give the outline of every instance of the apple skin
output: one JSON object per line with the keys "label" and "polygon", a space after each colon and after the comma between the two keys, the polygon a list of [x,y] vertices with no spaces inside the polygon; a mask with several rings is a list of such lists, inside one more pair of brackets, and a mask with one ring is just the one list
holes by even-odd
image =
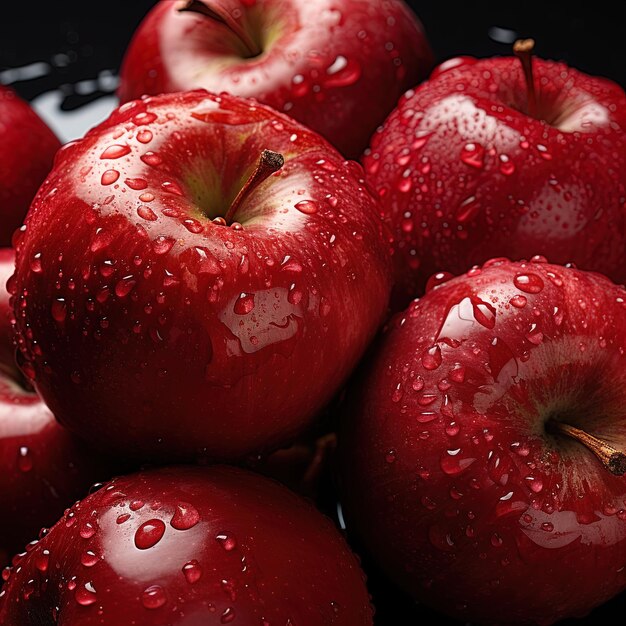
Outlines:
{"label": "apple skin", "polygon": [[496,260],[435,288],[391,321],[353,386],[339,439],[340,487],[347,524],[390,578],[422,602],[467,623],[548,624],[569,616],[581,616],[626,588],[626,477],[613,476],[579,441],[545,431],[548,417],[560,418],[626,451],[626,367],[626,291],[601,275],[544,263],[525,263]]}
{"label": "apple skin", "polygon": [[31,202],[42,182],[52,167],[54,156],[61,144],[54,134],[28,104],[9,88],[0,85],[0,246],[10,246],[13,231],[21,225]]}
{"label": "apple skin", "polygon": [[526,84],[519,59],[510,57],[479,60],[466,57],[448,60],[434,71],[430,79],[401,98],[397,108],[377,132],[364,159],[367,180],[381,197],[384,218],[394,235],[396,256],[396,287],[393,299],[396,310],[404,308],[410,299],[422,294],[427,280],[434,272],[446,271],[456,275],[491,258],[502,256],[520,259],[543,253],[556,263],[574,263],[581,268],[600,272],[621,284],[626,278],[626,96],[618,84],[579,72],[561,63],[534,59],[534,71],[541,121],[527,115]]}
{"label": "apple skin", "polygon": [[38,617],[44,623],[89,626],[99,624],[169,626],[221,626],[225,624],[292,624],[300,626],[371,626],[373,622],[369,597],[358,561],[334,526],[308,502],[271,480],[233,467],[217,466],[202,468],[181,467],[156,470],[117,479],[73,507],[25,557],[17,561],[0,598],[0,622],[5,626],[22,626]]}
{"label": "apple skin", "polygon": [[426,77],[433,65],[433,57],[421,24],[405,3],[397,0],[381,2],[366,0],[218,0],[204,4],[221,6],[232,15],[239,15],[236,21],[255,38],[262,39],[265,50],[260,57],[246,58],[238,38],[223,24],[201,15],[177,11],[182,3],[163,1],[156,4],[136,32],[125,55],[120,74],[119,96],[123,102],[143,95],[202,88],[218,93],[223,91],[245,97],[253,97],[298,120],[324,136],[349,158],[359,158],[376,128],[396,105],[400,95]]}
{"label": "apple skin", "polygon": [[9,306],[9,295],[5,287],[6,280],[14,271],[14,253],[12,249],[0,249],[0,500],[2,507],[0,518],[0,568],[7,564],[10,556],[21,550],[39,531],[42,526],[54,523],[67,507],[86,493],[91,484],[109,477],[113,464],[100,460],[81,442],[71,435],[58,424],[49,410],[33,390],[25,382],[15,363],[15,351],[10,320],[12,312]]}
{"label": "apple skin", "polygon": [[[387,312],[392,260],[375,199],[364,183],[360,164],[345,161],[323,138],[269,108],[249,100],[199,91],[151,98],[126,104],[86,137],[60,151],[55,168],[33,203],[25,228],[16,238],[17,270],[12,284],[22,367],[62,425],[96,445],[136,460],[236,460],[292,443],[347,379]],[[250,194],[234,217],[244,225],[222,226],[205,217],[224,214],[267,147],[285,155],[285,166]]]}

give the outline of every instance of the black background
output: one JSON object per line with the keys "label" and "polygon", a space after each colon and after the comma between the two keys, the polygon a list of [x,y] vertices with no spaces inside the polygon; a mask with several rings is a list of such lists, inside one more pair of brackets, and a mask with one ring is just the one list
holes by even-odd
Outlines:
{"label": "black background", "polygon": [[[586,72],[611,78],[626,87],[626,23],[623,6],[619,1],[571,2],[525,2],[521,0],[502,0],[498,2],[419,2],[412,0],[410,4],[421,18],[439,61],[462,53],[481,57],[510,53],[510,45],[501,42],[494,28],[507,29],[522,37],[534,37],[537,41],[537,53],[543,57],[564,61]],[[117,70],[130,37],[144,15],[155,2],[151,0],[119,0],[89,1],[38,0],[30,2],[12,0],[11,5],[0,8],[0,71],[43,61],[53,66],[50,73],[34,80],[18,82],[12,85],[22,96],[30,99],[46,91],[61,87],[68,95],[63,107],[70,109],[89,99],[96,98],[103,92],[77,97],[72,86],[80,80],[95,78],[101,70]],[[413,604],[388,585],[369,567],[370,584],[378,610],[376,622],[379,626],[451,623]],[[626,596],[621,597],[595,611],[587,620],[571,622],[580,625],[623,625],[626,612]]]}

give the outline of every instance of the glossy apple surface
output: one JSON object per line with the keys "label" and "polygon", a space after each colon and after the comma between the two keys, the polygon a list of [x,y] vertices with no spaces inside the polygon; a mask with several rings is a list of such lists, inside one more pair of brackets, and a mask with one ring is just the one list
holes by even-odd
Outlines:
{"label": "glossy apple surface", "polygon": [[557,263],[575,262],[580,268],[602,272],[621,284],[626,278],[626,96],[619,86],[607,80],[586,75],[559,63],[533,59],[537,106],[534,118],[528,113],[527,90],[521,63],[515,57],[477,60],[468,57],[448,61],[437,68],[429,80],[401,98],[399,105],[373,138],[369,154],[363,159],[368,180],[381,197],[385,219],[394,233],[396,254],[396,305],[404,307],[410,299],[422,294],[427,280],[434,272],[447,271],[456,275],[492,257],[527,258],[541,253]]}
{"label": "glossy apple surface", "polygon": [[[254,98],[284,112],[320,133],[350,158],[358,158],[366,147],[371,135],[395,106],[401,94],[424,78],[432,66],[432,55],[421,25],[405,3],[398,0],[375,2],[368,0],[207,0],[191,3],[166,1],[158,2],[139,27],[126,53],[121,71],[120,99],[126,101],[143,95],[200,88]],[[193,4],[197,12],[180,12],[185,4]],[[205,15],[212,11],[214,18]]]}
{"label": "glossy apple surface", "polygon": [[0,85],[0,246],[10,246],[13,231],[21,225],[33,198],[52,166],[54,155],[60,146],[60,142],[53,133],[31,108],[28,103],[19,98],[13,90]]}
{"label": "glossy apple surface", "polygon": [[7,278],[14,272],[14,252],[10,249],[0,249],[0,512],[0,567],[6,565],[11,555],[23,550],[27,542],[34,538],[42,527],[54,523],[66,508],[78,498],[83,496],[94,482],[108,478],[104,463],[98,462],[91,451],[60,427],[49,410],[33,390],[25,382],[15,363],[15,349],[13,345],[10,318],[9,296],[5,286]]}
{"label": "glossy apple surface", "polygon": [[358,562],[335,527],[310,504],[277,483],[243,470],[220,466],[208,468],[170,468],[117,479],[73,507],[28,554],[3,576],[8,579],[0,599],[0,622],[5,626],[22,626],[33,623],[91,626],[98,624],[168,626],[221,626],[225,624],[318,626],[325,623],[340,626],[367,626],[373,623],[369,598]]}
{"label": "glossy apple surface", "polygon": [[600,275],[539,262],[493,262],[433,289],[392,321],[352,391],[352,408],[339,441],[343,501],[349,529],[355,531],[388,576],[422,602],[467,623],[547,624],[566,617],[581,616],[626,588],[626,476],[608,470],[588,447],[558,430],[566,424],[583,430],[622,452],[626,451],[626,379],[626,291]]}
{"label": "glossy apple surface", "polygon": [[[345,160],[317,134],[262,105],[238,98],[193,92],[128,103],[83,139],[60,151],[55,169],[37,197],[18,239],[14,305],[24,370],[62,424],[89,441],[133,459],[237,459],[290,443],[304,430],[347,378],[385,315],[390,285],[390,255],[375,201],[364,184],[360,165]],[[230,205],[256,170],[260,155],[267,147],[284,155],[284,168],[249,191],[226,225]]]}

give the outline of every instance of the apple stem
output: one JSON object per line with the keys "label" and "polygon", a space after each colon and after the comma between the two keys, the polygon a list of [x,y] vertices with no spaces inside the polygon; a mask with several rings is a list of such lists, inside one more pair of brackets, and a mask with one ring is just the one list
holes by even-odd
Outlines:
{"label": "apple stem", "polygon": [[520,39],[515,42],[513,46],[513,51],[520,61],[522,66],[525,78],[527,90],[527,103],[529,115],[538,120],[537,109],[537,104],[535,86],[533,71],[533,53],[535,42],[533,39]]}
{"label": "apple stem", "polygon": [[233,201],[227,213],[224,217],[225,222],[230,225],[234,220],[234,218],[240,206],[248,195],[271,175],[281,169],[284,164],[284,158],[281,154],[265,149],[261,154],[257,166],[255,170],[245,183]]}
{"label": "apple stem", "polygon": [[179,12],[191,12],[208,17],[226,26],[237,36],[248,52],[248,58],[252,58],[258,56],[262,53],[262,49],[250,36],[246,31],[218,1],[214,0],[184,0],[181,6],[177,7]]}
{"label": "apple stem", "polygon": [[614,448],[605,442],[586,432],[573,426],[551,419],[548,423],[549,429],[568,436],[578,441],[591,450],[602,463],[606,469],[616,476],[623,476],[626,472],[626,454]]}

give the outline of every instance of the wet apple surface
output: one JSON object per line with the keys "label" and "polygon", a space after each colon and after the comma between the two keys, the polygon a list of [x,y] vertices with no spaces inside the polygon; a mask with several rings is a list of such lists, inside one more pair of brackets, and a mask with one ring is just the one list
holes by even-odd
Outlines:
{"label": "wet apple surface", "polygon": [[618,283],[626,279],[626,212],[623,204],[626,191],[626,97],[621,87],[603,78],[588,76],[561,63],[532,59],[533,77],[526,79],[520,60],[510,57],[479,60],[465,57],[448,60],[436,69],[430,79],[401,98],[398,107],[372,139],[371,151],[363,158],[368,180],[377,191],[383,204],[384,217],[394,234],[396,253],[395,307],[403,308],[410,299],[423,292],[427,279],[436,272],[447,271],[458,274],[475,264],[500,256],[518,259],[544,253],[555,263],[576,263],[580,268],[603,272]]}
{"label": "wet apple surface", "polygon": [[13,555],[24,550],[27,543],[36,538],[42,526],[54,523],[68,505],[85,494],[88,488],[98,480],[108,479],[116,467],[112,459],[107,463],[94,457],[93,452],[59,425],[50,411],[17,369],[10,320],[13,314],[9,306],[9,295],[4,285],[14,270],[14,250],[4,247],[0,252],[0,529],[0,569],[8,564]]}
{"label": "wet apple surface", "polygon": [[123,102],[143,95],[202,88],[218,93],[223,91],[246,97],[253,97],[298,120],[324,136],[349,158],[359,158],[373,132],[395,105],[400,95],[425,77],[432,66],[432,55],[421,24],[404,3],[396,0],[377,2],[366,0],[227,0],[201,0],[177,2],[166,0],[157,4],[138,29],[125,55],[120,74],[120,97]]}
{"label": "wet apple surface", "polygon": [[55,153],[60,146],[60,142],[34,110],[11,89],[0,85],[0,246],[10,246],[13,231],[21,225],[34,195],[51,167]]}
{"label": "wet apple surface", "polygon": [[[57,156],[56,166],[36,198],[23,231],[16,236],[17,272],[11,282],[23,368],[62,424],[94,444],[135,459],[237,459],[291,442],[342,385],[385,316],[390,285],[390,257],[374,198],[364,184],[360,165],[345,160],[315,133],[262,105],[225,95],[218,97],[200,91],[127,103],[82,140],[68,145]],[[255,179],[268,148],[285,163],[278,173]]]}
{"label": "wet apple surface", "polygon": [[581,615],[626,588],[626,455],[624,352],[626,348],[626,291],[599,275],[539,262],[519,263],[496,261],[436,287],[392,320],[355,386],[349,420],[339,440],[344,505],[348,527],[357,533],[387,574],[422,602],[461,619],[497,624],[504,611],[510,624],[551,623],[562,618]]}
{"label": "wet apple surface", "polygon": [[217,466],[209,468],[168,468],[116,479],[68,510],[63,518],[25,555],[15,560],[15,567],[2,575],[7,582],[0,596],[0,622],[5,626],[95,624],[170,626],[221,626],[225,624],[267,625],[278,624],[354,626],[372,626],[372,610],[360,565],[335,527],[311,505],[277,483],[243,470]]}

